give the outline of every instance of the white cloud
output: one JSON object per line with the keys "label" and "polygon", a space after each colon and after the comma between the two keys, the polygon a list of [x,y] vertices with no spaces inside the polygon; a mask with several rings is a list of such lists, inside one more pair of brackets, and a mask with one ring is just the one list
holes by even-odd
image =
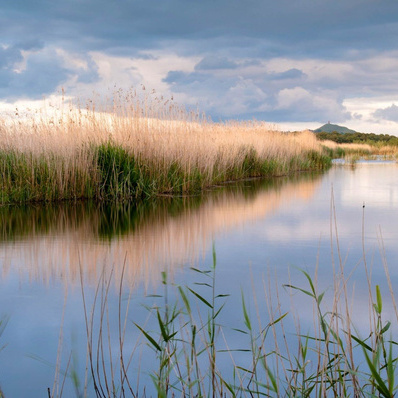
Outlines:
{"label": "white cloud", "polygon": [[350,127],[357,131],[368,133],[372,132],[375,133],[381,133],[394,135],[398,135],[398,122],[391,120],[385,120],[381,121],[382,114],[378,115],[376,111],[390,108],[394,103],[398,103],[398,96],[377,96],[373,97],[358,97],[346,99],[343,101],[343,105],[354,115],[358,115],[361,117],[356,120],[347,121],[350,123]]}
{"label": "white cloud", "polygon": [[317,120],[323,120],[327,119],[332,120],[344,120],[347,115],[345,108],[335,99],[333,97],[333,93],[312,93],[301,87],[295,87],[291,89],[282,89],[277,96],[277,109],[288,110],[297,114],[307,115],[308,120],[314,120],[315,115],[319,115]]}
{"label": "white cloud", "polygon": [[394,122],[398,122],[398,106],[396,106],[394,102],[392,105],[385,108],[382,108],[375,111],[373,115],[377,118],[380,118],[384,120],[389,120]]}

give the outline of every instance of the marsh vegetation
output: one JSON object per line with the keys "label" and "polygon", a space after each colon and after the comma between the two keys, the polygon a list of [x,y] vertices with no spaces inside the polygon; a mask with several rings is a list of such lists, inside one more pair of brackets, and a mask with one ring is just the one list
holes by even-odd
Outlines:
{"label": "marsh vegetation", "polygon": [[127,92],[119,91],[108,104],[88,102],[83,109],[65,101],[56,106],[44,108],[41,112],[32,113],[16,110],[15,115],[0,120],[0,203],[28,202],[88,198],[100,201],[109,199],[126,200],[163,194],[178,194],[198,192],[207,187],[227,181],[251,177],[284,175],[297,171],[323,169],[330,165],[330,160],[323,152],[322,147],[311,132],[289,134],[280,132],[263,122],[236,122],[214,123],[199,113],[185,110],[171,101],[156,97],[156,93],[140,96],[135,91]]}
{"label": "marsh vegetation", "polygon": [[369,160],[375,159],[394,160],[398,160],[398,146],[384,143],[337,143],[331,140],[321,140],[322,144],[327,152],[334,158],[342,158],[348,160],[348,162],[354,162],[360,159]]}

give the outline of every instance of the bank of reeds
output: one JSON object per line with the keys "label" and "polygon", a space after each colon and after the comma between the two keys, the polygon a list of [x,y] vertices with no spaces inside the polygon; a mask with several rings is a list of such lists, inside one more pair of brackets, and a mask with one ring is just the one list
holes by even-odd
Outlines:
{"label": "bank of reeds", "polygon": [[120,200],[163,194],[179,194],[197,192],[215,184],[249,177],[284,175],[296,171],[322,169],[331,163],[312,133],[289,134],[276,131],[263,122],[238,122],[214,123],[194,112],[189,112],[175,105],[173,101],[155,97],[156,93],[141,98],[133,92],[127,93],[120,92],[112,101],[112,106],[99,106],[89,102],[84,109],[63,102],[56,110],[49,108],[40,113],[21,116],[21,111],[17,109],[14,116],[0,120],[0,203],[36,201],[49,201],[88,198],[99,200],[115,199]]}
{"label": "bank of reeds", "polygon": [[380,143],[376,143],[372,145],[363,143],[337,143],[333,141],[325,140],[321,141],[324,146],[329,152],[330,156],[341,158],[354,159],[358,160],[359,158],[368,159],[372,159],[376,157],[397,160],[398,158],[398,150],[397,146],[391,145],[384,145]]}

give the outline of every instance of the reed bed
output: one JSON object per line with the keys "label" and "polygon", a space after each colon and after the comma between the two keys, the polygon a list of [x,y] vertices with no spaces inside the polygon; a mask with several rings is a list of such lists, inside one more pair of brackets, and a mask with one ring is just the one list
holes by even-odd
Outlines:
{"label": "reed bed", "polygon": [[0,203],[90,198],[98,200],[129,200],[140,197],[164,194],[180,194],[196,192],[215,184],[250,177],[284,175],[296,171],[327,168],[331,160],[322,152],[322,146],[311,132],[289,134],[276,131],[262,121],[214,123],[196,112],[190,112],[168,100],[156,97],[156,93],[141,96],[133,91],[127,93],[120,91],[106,104],[87,102],[85,107],[63,101],[59,105],[47,106],[35,114],[16,110],[14,115],[4,117],[0,122]]}
{"label": "reed bed", "polygon": [[361,157],[366,159],[370,159],[375,156],[383,157],[387,159],[398,159],[398,150],[397,146],[391,145],[385,145],[378,143],[373,145],[369,144],[353,143],[338,143],[329,140],[325,140],[321,142],[325,147],[331,150],[339,157],[346,157],[350,158],[355,157]]}

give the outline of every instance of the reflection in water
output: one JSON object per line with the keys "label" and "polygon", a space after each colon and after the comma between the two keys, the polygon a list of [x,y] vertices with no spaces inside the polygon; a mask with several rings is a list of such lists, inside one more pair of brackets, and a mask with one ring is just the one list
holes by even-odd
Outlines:
{"label": "reflection in water", "polygon": [[248,222],[257,220],[271,214],[283,204],[311,198],[320,182],[320,175],[304,175],[292,178],[282,178],[270,181],[254,180],[230,184],[198,197],[164,198],[135,205],[121,204],[112,206],[89,203],[74,203],[40,206],[0,207],[0,259],[3,263],[2,278],[7,278],[11,270],[17,270],[22,280],[27,278],[47,284],[53,280],[62,279],[66,284],[79,282],[81,265],[86,282],[94,284],[103,269],[114,266],[115,281],[120,280],[123,264],[126,263],[125,278],[131,284],[143,281],[147,284],[158,279],[161,270],[166,268],[170,271],[175,267],[187,262],[195,262],[217,233]]}

